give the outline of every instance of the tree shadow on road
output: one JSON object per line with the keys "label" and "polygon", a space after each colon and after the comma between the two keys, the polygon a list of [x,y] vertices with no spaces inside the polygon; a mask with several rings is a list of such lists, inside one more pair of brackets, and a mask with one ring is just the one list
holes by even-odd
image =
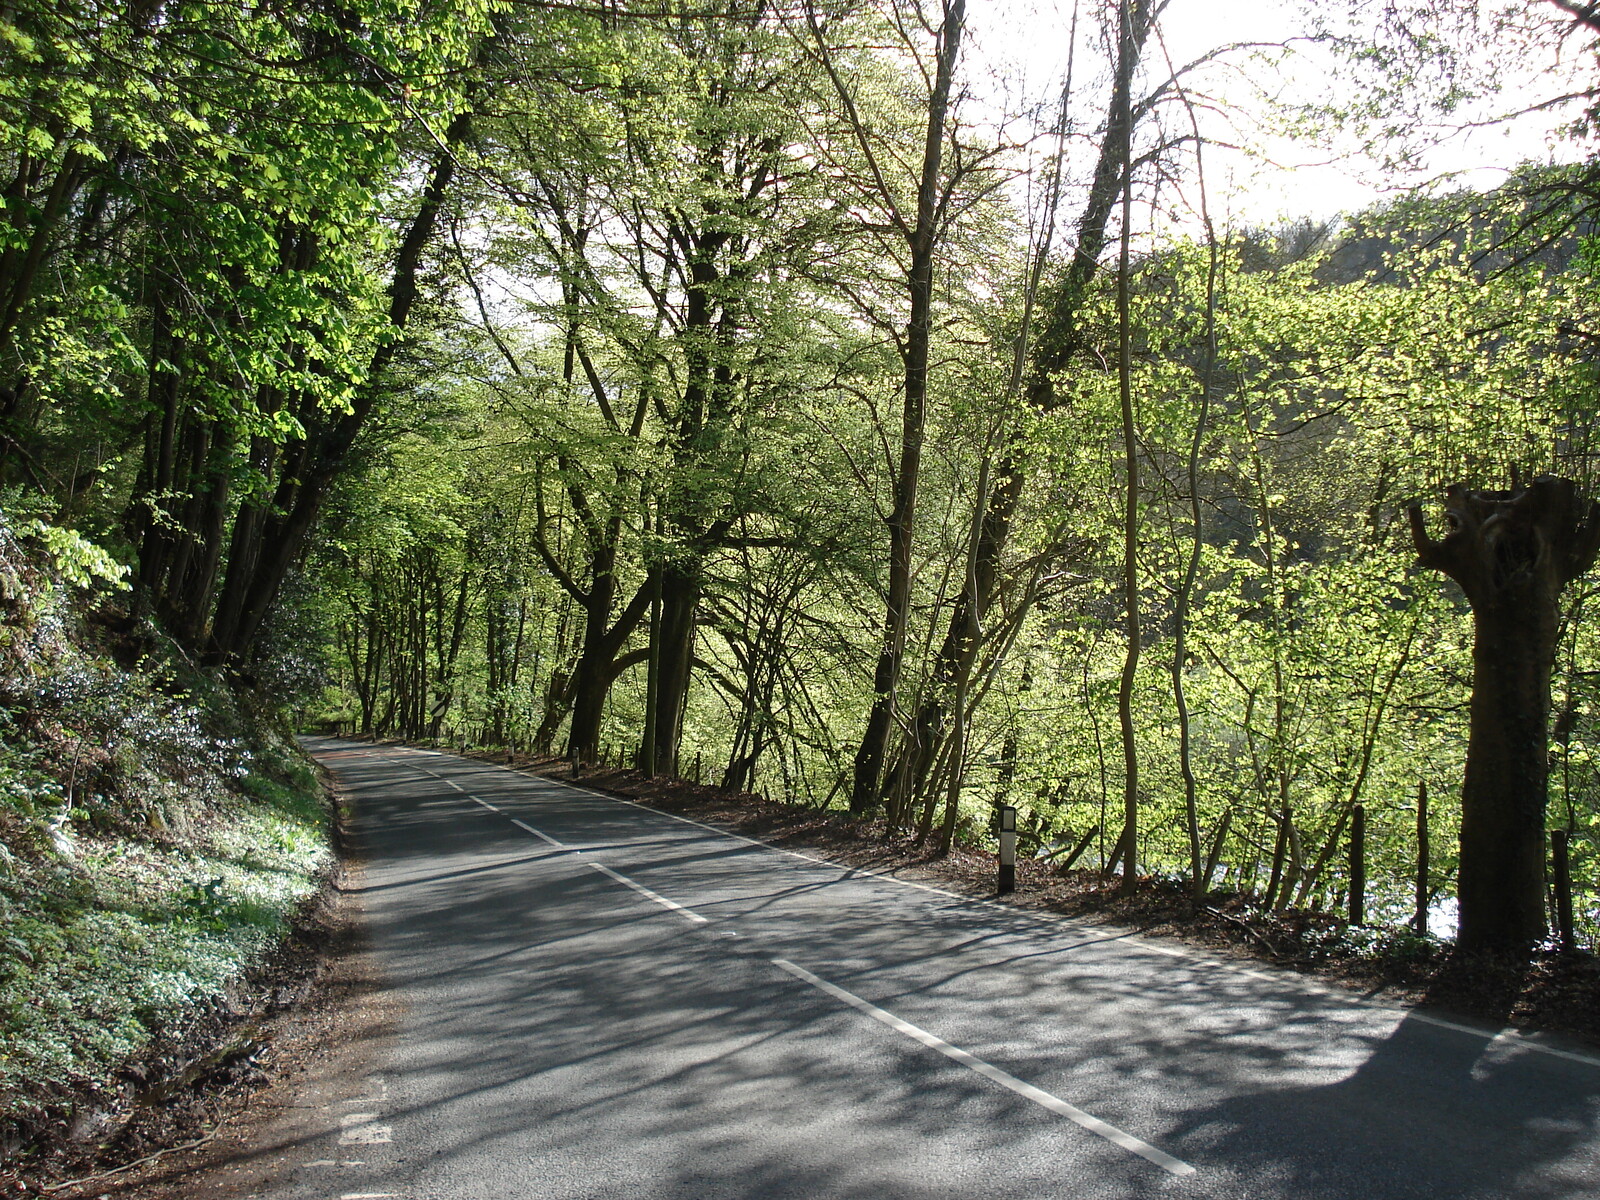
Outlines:
{"label": "tree shadow on road", "polygon": [[[1556,1058],[1531,1048],[1441,1026],[1429,1013],[1409,1013],[1350,1076],[1329,1085],[1242,1092],[1191,1112],[1176,1133],[1176,1141],[1189,1156],[1227,1164],[1247,1176],[1275,1179],[1285,1195],[1375,1200],[1477,1198],[1570,1198],[1593,1195],[1597,1169],[1595,1142],[1600,1113],[1600,1067]],[[1329,1144],[1344,1146],[1343,1153],[1327,1154]],[[1484,1111],[1494,1113],[1492,1124],[1481,1120]]]}

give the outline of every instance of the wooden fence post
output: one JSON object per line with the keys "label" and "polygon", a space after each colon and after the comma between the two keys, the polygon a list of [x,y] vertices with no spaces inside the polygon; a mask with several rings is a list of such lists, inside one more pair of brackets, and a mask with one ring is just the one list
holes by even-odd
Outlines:
{"label": "wooden fence post", "polygon": [[1004,895],[1014,891],[1016,882],[1016,810],[1014,806],[1003,805],[998,807],[999,823],[999,848],[997,894]]}

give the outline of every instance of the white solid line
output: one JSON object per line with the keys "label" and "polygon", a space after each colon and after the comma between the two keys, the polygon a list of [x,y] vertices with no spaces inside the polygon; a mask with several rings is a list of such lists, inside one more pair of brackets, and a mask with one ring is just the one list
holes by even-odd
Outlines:
{"label": "white solid line", "polygon": [[571,790],[591,799],[601,799],[634,807],[655,815],[683,823],[727,839],[738,841],[775,853],[859,875],[866,875],[887,880],[902,886],[933,893],[966,904],[990,907],[1014,916],[1030,915],[1013,907],[982,898],[965,895],[870,868],[850,866],[825,858],[808,854],[719,828],[627,798],[613,795],[545,776],[531,775],[517,768],[497,766],[501,770],[517,774],[526,780],[546,783]]}
{"label": "white solid line", "polygon": [[1103,1121],[1050,1093],[1025,1082],[961,1049],[784,959],[772,959],[774,965],[908,1037],[936,1051],[1029,1100],[1177,1176],[1188,1176],[1197,1173],[1193,1166]]}
{"label": "white solid line", "polygon": [[[1008,913],[1015,914],[1017,910],[977,897],[968,896],[866,867],[854,867],[831,860],[778,846],[754,838],[724,830],[689,818],[621,797],[603,796],[610,799],[734,840],[791,857],[849,872],[889,880],[900,885],[936,894],[968,904],[975,904],[1001,908]],[[604,795],[558,780],[551,780],[590,796]]]}
{"label": "white solid line", "polygon": [[1562,1049],[1534,1040],[1532,1036],[1513,1029],[1490,1031],[1413,1010],[1399,1010],[1407,1017],[1427,1025],[1468,1034],[1486,1040],[1489,1044],[1508,1043],[1558,1058],[1593,1067],[1600,1067],[1600,1056]]}
{"label": "white solid line", "polygon": [[1183,951],[1146,941],[1142,941],[1139,945],[1141,949],[1146,950],[1170,957],[1185,958],[1192,957]]}
{"label": "white solid line", "polygon": [[[1338,1002],[1402,1020],[1409,1018],[1424,1024],[1477,1037],[1488,1043],[1509,1043],[1534,1052],[1594,1067],[1600,1067],[1600,1056],[1551,1046],[1532,1035],[1513,1029],[1491,1031],[1360,996],[1287,971],[1277,976],[1253,970],[1241,965],[1200,956],[1191,951],[1163,946],[1139,935],[1112,935],[1099,940],[1138,950],[1186,960],[1195,965],[1282,986],[1293,987]],[[1014,918],[1083,935],[1100,930],[1052,914],[1026,910],[979,897],[967,896],[870,868],[855,867],[780,847],[634,801],[536,775],[542,781],[554,783],[587,796],[621,803],[770,851],[858,874],[864,874],[973,905],[999,910]]]}
{"label": "white solid line", "polygon": [[554,847],[563,849],[567,848],[565,844],[554,838],[534,828],[515,818],[511,818],[511,823]]}
{"label": "white solid line", "polygon": [[706,918],[622,875],[600,864],[590,862],[589,866],[662,906],[678,913],[689,921],[697,923],[708,923]]}

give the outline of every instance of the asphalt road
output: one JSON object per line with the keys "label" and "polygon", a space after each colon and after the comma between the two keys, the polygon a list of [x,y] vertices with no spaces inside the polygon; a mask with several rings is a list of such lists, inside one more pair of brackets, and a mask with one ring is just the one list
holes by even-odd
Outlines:
{"label": "asphalt road", "polygon": [[1026,914],[778,851],[633,804],[455,756],[318,738],[310,746],[352,791],[373,946],[403,1011],[386,1064],[342,1103],[337,1131],[312,1145],[263,1200],[567,1200],[571,1198],[1102,1198],[1159,1196],[1351,1200],[1600,1197],[1600,1055],[1369,1004],[1290,975],[1215,962],[1179,946]]}

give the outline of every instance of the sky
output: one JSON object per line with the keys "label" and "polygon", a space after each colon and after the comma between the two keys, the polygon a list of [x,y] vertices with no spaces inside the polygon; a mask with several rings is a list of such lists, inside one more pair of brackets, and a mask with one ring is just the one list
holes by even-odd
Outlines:
{"label": "sky", "polygon": [[[1575,112],[1570,107],[1503,122],[1492,119],[1567,91],[1593,76],[1594,61],[1577,37],[1543,55],[1501,56],[1494,71],[1500,94],[1463,106],[1448,125],[1482,123],[1480,128],[1454,131],[1445,124],[1415,127],[1419,142],[1438,140],[1412,172],[1395,174],[1361,149],[1355,132],[1320,125],[1316,142],[1288,136],[1281,128],[1283,113],[1272,99],[1294,104],[1315,103],[1348,88],[1334,76],[1335,60],[1303,39],[1311,23],[1309,6],[1296,0],[1170,0],[1161,20],[1161,43],[1148,48],[1147,61],[1160,64],[1164,50],[1174,63],[1185,64],[1221,46],[1244,42],[1289,43],[1290,53],[1236,51],[1192,77],[1193,89],[1219,102],[1202,117],[1202,132],[1212,144],[1207,151],[1208,196],[1213,215],[1222,225],[1270,225],[1289,217],[1331,218],[1434,179],[1485,189],[1502,181],[1510,168],[1524,161],[1574,158],[1578,150],[1558,130]],[[1064,74],[1074,0],[968,0],[973,70],[1022,78],[1007,93],[1049,94]],[[1104,57],[1087,50],[1081,33],[1077,72],[1104,71]],[[1109,0],[1079,0],[1081,31]],[[1495,47],[1487,36],[1470,57],[1476,66],[1490,63]],[[1527,0],[1529,11],[1542,12],[1541,0]],[[1227,149],[1230,142],[1250,151]]]}

